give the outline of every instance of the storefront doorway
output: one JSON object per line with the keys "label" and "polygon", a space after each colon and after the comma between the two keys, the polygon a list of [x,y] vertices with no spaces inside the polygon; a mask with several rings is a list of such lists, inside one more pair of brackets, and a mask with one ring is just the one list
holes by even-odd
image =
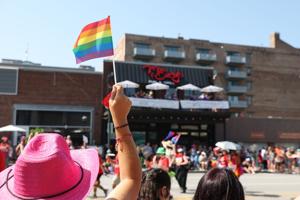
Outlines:
{"label": "storefront doorway", "polygon": [[89,140],[89,144],[93,143],[90,138],[92,138],[92,129],[93,113],[93,109],[88,107],[67,106],[49,105],[25,105],[15,105],[14,114],[14,123],[17,125],[29,127],[28,128],[29,133],[32,129],[41,128],[45,132],[49,132],[58,133],[64,136],[70,135],[72,139],[74,146],[80,146],[83,141],[83,136],[86,136]]}
{"label": "storefront doorway", "polygon": [[135,139],[137,144],[144,144],[148,143],[155,144],[160,144],[163,139],[165,138],[169,131],[173,131],[181,135],[180,139],[178,143],[180,145],[190,146],[193,144],[208,146],[215,144],[215,128],[214,124],[181,124],[159,123],[139,123],[131,122],[130,127],[132,131],[134,139]]}

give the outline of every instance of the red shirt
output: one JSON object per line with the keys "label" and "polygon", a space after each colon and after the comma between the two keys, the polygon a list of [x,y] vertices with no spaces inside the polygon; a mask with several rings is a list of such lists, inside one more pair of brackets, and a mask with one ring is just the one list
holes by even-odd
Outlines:
{"label": "red shirt", "polygon": [[99,157],[99,169],[98,174],[102,175],[103,173],[102,167],[104,166],[102,166],[103,164],[100,154],[98,157]]}
{"label": "red shirt", "polygon": [[164,170],[168,171],[169,167],[169,159],[166,157],[161,157],[159,161],[159,164],[158,165]]}
{"label": "red shirt", "polygon": [[118,158],[116,157],[114,165],[114,171],[115,175],[119,175],[120,174],[120,170]]}
{"label": "red shirt", "polygon": [[153,165],[152,167],[156,168],[160,168],[164,170],[164,171],[168,171],[169,169],[169,159],[167,157],[163,156],[160,157],[157,163],[157,158],[155,155],[153,158]]}

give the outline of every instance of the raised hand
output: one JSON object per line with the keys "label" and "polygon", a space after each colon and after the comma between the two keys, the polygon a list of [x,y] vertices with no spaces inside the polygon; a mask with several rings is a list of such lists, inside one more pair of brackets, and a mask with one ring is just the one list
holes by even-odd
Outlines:
{"label": "raised hand", "polygon": [[123,88],[122,86],[118,85],[114,85],[113,88],[109,102],[109,108],[111,112],[112,117],[114,124],[116,127],[119,126],[126,124],[127,124],[127,117],[130,110],[132,104],[128,97],[124,95]]}

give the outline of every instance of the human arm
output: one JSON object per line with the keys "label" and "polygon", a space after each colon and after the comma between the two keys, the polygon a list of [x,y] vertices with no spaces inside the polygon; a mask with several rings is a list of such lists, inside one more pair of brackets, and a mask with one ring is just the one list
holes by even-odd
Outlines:
{"label": "human arm", "polygon": [[[130,200],[137,199],[138,194],[140,189],[141,181],[141,177],[142,171],[135,144],[132,137],[128,135],[131,134],[129,127],[125,126],[126,127],[120,128],[115,130],[117,140],[119,137],[118,154],[120,170],[120,175],[121,181],[119,185],[110,193],[107,199],[126,200]],[[113,88],[111,96],[109,103],[111,113],[113,121],[115,127],[121,126],[128,123],[127,118],[131,105],[130,101],[123,93],[123,88],[116,84]]]}
{"label": "human arm", "polygon": [[21,151],[21,144],[18,144],[15,150],[15,151],[18,157],[20,155]]}

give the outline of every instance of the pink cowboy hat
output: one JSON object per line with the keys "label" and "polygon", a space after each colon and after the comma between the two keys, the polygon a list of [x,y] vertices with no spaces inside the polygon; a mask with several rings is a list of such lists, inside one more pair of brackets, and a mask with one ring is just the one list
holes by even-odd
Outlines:
{"label": "pink cowboy hat", "polygon": [[82,200],[88,195],[95,182],[99,169],[98,154],[95,149],[69,150],[68,146],[62,136],[54,133],[44,133],[36,136],[27,144],[23,152],[17,160],[15,165],[8,168],[0,173],[0,200],[16,200],[22,199],[27,200],[40,199],[63,200]]}

